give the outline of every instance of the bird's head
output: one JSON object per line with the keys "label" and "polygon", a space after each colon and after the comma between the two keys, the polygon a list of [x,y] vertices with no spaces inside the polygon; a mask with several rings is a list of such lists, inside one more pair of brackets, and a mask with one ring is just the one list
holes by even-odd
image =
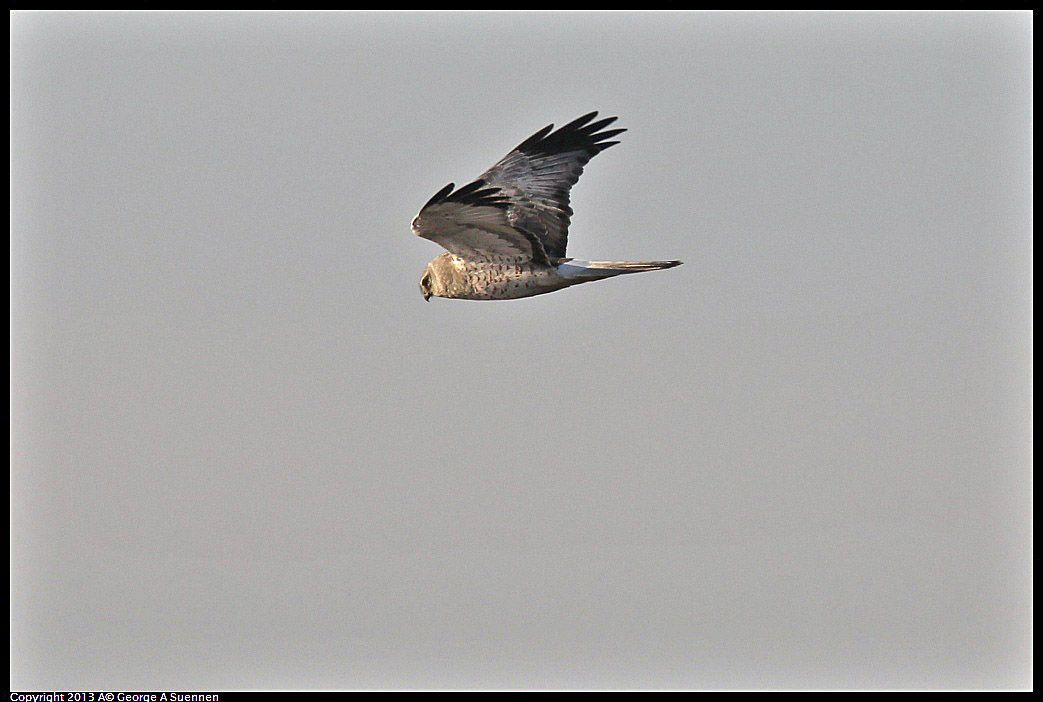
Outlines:
{"label": "bird's head", "polygon": [[425,300],[428,301],[433,294],[433,282],[434,274],[429,263],[426,268],[420,282],[420,291]]}

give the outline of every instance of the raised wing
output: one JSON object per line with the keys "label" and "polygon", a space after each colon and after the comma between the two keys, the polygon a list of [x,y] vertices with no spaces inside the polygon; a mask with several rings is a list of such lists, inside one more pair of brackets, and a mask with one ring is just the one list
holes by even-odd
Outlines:
{"label": "raised wing", "polygon": [[452,182],[433,196],[414,219],[412,227],[415,234],[435,242],[456,256],[471,260],[486,260],[496,257],[520,258],[548,264],[547,256],[538,238],[526,231],[516,228],[508,219],[509,202],[507,197],[496,188],[487,187],[482,179],[457,189]]}
{"label": "raised wing", "polygon": [[618,118],[614,117],[593,121],[598,112],[590,112],[554,131],[552,124],[533,134],[481,176],[480,182],[498,190],[497,194],[506,204],[506,223],[538,239],[548,257],[565,258],[568,229],[573,212],[569,203],[569,192],[580,176],[584,167],[596,154],[620,142],[607,140],[625,131],[621,129],[602,130]]}

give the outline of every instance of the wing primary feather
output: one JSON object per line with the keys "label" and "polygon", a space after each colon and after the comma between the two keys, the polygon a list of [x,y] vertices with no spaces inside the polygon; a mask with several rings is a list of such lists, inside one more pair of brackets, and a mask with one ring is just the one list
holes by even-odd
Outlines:
{"label": "wing primary feather", "polygon": [[475,192],[480,188],[485,185],[485,180],[479,179],[459,188],[453,193],[450,194],[450,198],[463,198]]}
{"label": "wing primary feather", "polygon": [[541,140],[554,129],[554,124],[549,124],[529,137],[515,148],[514,151],[526,151]]}
{"label": "wing primary feather", "polygon": [[585,151],[591,156],[604,149],[600,142],[623,132],[626,129],[599,131],[616,120],[615,116],[602,119],[592,123],[589,122],[599,113],[591,112],[551,132],[552,125],[538,132],[521,144],[516,150],[530,156],[549,155],[574,151]]}
{"label": "wing primary feather", "polygon": [[424,206],[421,211],[429,206],[442,200],[453,191],[455,184],[450,182],[449,184],[437,192]]}
{"label": "wing primary feather", "polygon": [[424,206],[421,211],[432,205],[449,202],[475,206],[488,206],[500,208],[508,207],[510,199],[496,186],[484,187],[488,185],[485,180],[479,179],[454,191],[455,185],[451,183],[437,193]]}
{"label": "wing primary feather", "polygon": [[593,135],[593,141],[596,143],[601,142],[602,140],[611,138],[616,136],[628,130],[624,128],[619,129],[615,129],[609,130]]}
{"label": "wing primary feather", "polygon": [[593,135],[598,131],[618,119],[617,117],[613,116],[590,124],[581,128],[580,131],[589,135]]}
{"label": "wing primary feather", "polygon": [[559,131],[566,131],[576,129],[582,126],[598,115],[598,111],[593,111],[577,118],[562,127]]}
{"label": "wing primary feather", "polygon": [[598,153],[619,143],[613,138],[627,130],[622,128],[606,129],[618,119],[614,116],[598,118],[598,110],[583,115],[556,129],[553,123],[533,133],[478,179],[457,189],[452,183],[438,192],[422,209],[435,205],[451,203],[459,207],[440,210],[440,217],[455,217],[464,223],[470,217],[481,219],[492,213],[466,213],[469,207],[497,208],[504,211],[504,223],[531,243],[534,260],[545,263],[565,256],[569,224],[573,211],[569,203],[569,191],[577,181],[587,162]]}

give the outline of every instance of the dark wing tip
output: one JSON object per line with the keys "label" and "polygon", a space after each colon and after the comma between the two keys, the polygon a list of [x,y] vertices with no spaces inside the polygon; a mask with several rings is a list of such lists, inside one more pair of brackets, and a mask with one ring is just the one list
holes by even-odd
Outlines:
{"label": "dark wing tip", "polygon": [[479,179],[454,191],[455,184],[451,183],[434,195],[424,206],[421,211],[432,205],[449,202],[475,206],[487,206],[505,208],[509,205],[509,198],[496,187],[486,187],[486,181]]}
{"label": "dark wing tip", "polygon": [[614,116],[592,122],[599,112],[593,111],[578,118],[553,131],[553,125],[549,125],[531,136],[515,149],[529,155],[561,153],[571,151],[583,151],[592,156],[617,142],[607,144],[603,141],[622,133],[626,129],[616,129],[600,131],[618,119]]}
{"label": "dark wing tip", "polygon": [[516,151],[522,151],[524,152],[528,150],[538,143],[553,130],[554,127],[553,123],[541,129],[529,137],[515,148]]}
{"label": "dark wing tip", "polygon": [[592,138],[596,141],[601,141],[605,139],[611,138],[620,134],[628,130],[625,128],[618,128],[616,129],[606,130],[593,135]]}
{"label": "dark wing tip", "polygon": [[426,209],[429,206],[443,200],[453,191],[455,184],[451,182],[432,196],[429,200],[420,210]]}
{"label": "dark wing tip", "polygon": [[582,127],[580,130],[587,134],[593,134],[618,119],[619,118],[614,116],[608,118],[602,119]]}
{"label": "dark wing tip", "polygon": [[[577,129],[587,124],[587,123],[598,115],[598,111],[593,111],[577,118],[562,127],[562,130]],[[615,119],[614,117],[609,119]]]}

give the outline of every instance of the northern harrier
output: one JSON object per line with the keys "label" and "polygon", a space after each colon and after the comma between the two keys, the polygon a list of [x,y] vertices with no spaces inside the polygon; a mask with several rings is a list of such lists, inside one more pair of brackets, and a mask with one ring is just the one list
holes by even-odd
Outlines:
{"label": "northern harrier", "polygon": [[682,261],[582,261],[564,257],[571,214],[569,192],[592,157],[619,142],[608,140],[626,129],[603,129],[616,120],[616,116],[591,122],[598,114],[593,111],[554,131],[551,124],[532,135],[475,181],[456,190],[452,182],[433,196],[412,222],[413,233],[442,245],[447,250],[427,264],[419,286],[426,301],[432,296],[476,300],[517,299],[550,292],[574,285],[630,273],[662,269],[680,265]]}

